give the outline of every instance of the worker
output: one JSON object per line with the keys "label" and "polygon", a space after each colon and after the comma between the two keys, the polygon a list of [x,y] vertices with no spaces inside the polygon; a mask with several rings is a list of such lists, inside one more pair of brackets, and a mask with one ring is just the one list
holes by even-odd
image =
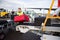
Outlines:
{"label": "worker", "polygon": [[11,16],[10,16],[13,21],[15,14],[14,16],[15,12],[15,11],[12,10],[11,12]]}
{"label": "worker", "polygon": [[18,14],[18,16],[23,15],[23,13],[21,9],[22,8],[18,8],[17,16]]}
{"label": "worker", "polygon": [[11,14],[14,15],[15,11],[14,12],[12,9]]}

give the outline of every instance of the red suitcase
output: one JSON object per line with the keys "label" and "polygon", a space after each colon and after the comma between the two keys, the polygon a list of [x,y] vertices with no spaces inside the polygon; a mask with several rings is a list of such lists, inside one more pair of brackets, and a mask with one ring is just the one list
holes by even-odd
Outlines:
{"label": "red suitcase", "polygon": [[14,22],[26,22],[24,21],[28,22],[29,21],[29,17],[27,15],[23,14],[24,15],[16,16],[14,18]]}

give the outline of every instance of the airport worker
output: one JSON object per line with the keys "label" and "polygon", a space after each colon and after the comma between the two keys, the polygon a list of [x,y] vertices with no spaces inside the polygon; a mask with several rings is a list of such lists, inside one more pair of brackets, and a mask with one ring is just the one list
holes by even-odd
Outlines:
{"label": "airport worker", "polygon": [[22,9],[20,8],[18,8],[17,16],[18,14],[18,16],[23,15]]}

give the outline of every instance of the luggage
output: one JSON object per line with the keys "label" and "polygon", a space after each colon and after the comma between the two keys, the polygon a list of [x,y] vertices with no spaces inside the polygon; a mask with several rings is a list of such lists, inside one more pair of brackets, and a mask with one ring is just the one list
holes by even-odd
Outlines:
{"label": "luggage", "polygon": [[35,20],[34,23],[35,26],[41,26],[42,22],[43,23],[45,19],[44,17],[37,17],[33,20]]}
{"label": "luggage", "polygon": [[14,18],[14,22],[26,22],[24,21],[28,22],[29,21],[29,17],[27,15],[23,14],[24,15],[16,16]]}
{"label": "luggage", "polygon": [[[41,26],[41,24],[45,21],[46,17],[37,17],[33,20],[35,20],[34,23],[35,26]],[[46,26],[50,26],[51,24],[51,19],[48,19],[46,25]]]}
{"label": "luggage", "polygon": [[26,23],[27,22],[29,21],[29,16],[25,15],[24,15]]}

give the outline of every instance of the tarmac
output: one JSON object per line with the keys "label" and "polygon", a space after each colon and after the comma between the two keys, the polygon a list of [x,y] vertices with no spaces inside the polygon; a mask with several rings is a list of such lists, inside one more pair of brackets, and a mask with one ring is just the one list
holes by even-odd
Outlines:
{"label": "tarmac", "polygon": [[23,34],[19,32],[14,31],[10,31],[6,36],[4,40],[40,40],[40,36],[35,34],[31,32],[26,32],[28,33]]}

